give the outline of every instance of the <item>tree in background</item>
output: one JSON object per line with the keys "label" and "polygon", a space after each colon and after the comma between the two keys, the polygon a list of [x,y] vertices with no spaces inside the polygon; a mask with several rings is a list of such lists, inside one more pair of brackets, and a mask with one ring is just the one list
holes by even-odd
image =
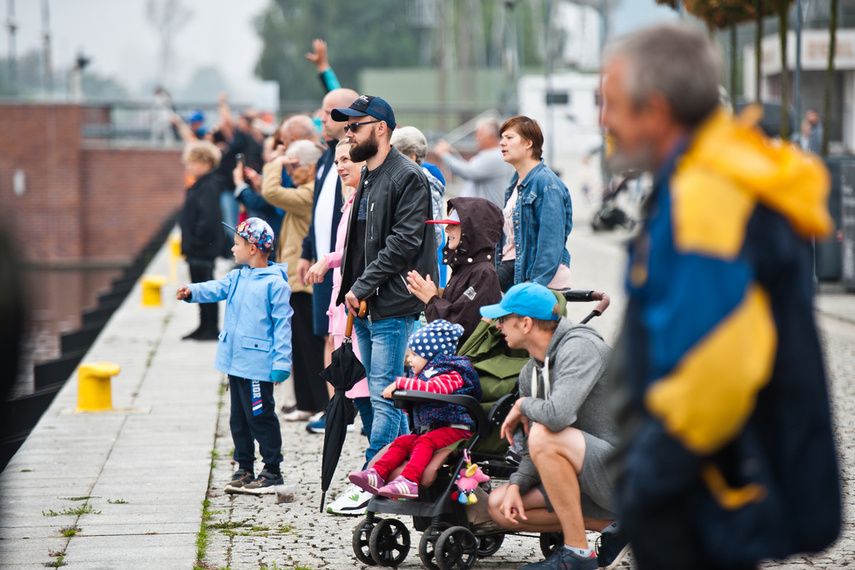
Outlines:
{"label": "tree in background", "polygon": [[823,124],[823,137],[821,151],[821,155],[824,157],[828,156],[829,137],[830,129],[830,120],[832,104],[832,90],[835,71],[836,41],[836,36],[838,21],[838,6],[839,0],[830,0],[830,7],[829,38],[828,61],[826,73],[823,112],[822,120]]}
{"label": "tree in background", "polygon": [[[493,30],[506,3],[471,1],[373,0],[369,2],[355,3],[349,0],[273,0],[254,22],[264,45],[255,72],[262,79],[279,81],[281,101],[300,102],[310,100],[319,101],[324,94],[314,68],[304,58],[314,38],[323,37],[328,43],[332,65],[342,85],[357,89],[359,72],[367,68],[381,68],[438,66],[441,51],[438,39],[444,31],[454,53],[452,61],[475,66],[488,64],[486,56],[496,39],[473,33],[472,29]],[[518,2],[516,7],[523,65],[536,65],[542,61],[543,53],[542,37],[543,3]],[[449,13],[444,30],[439,8],[445,8]],[[472,22],[479,12],[482,22]]]}
{"label": "tree in background", "polygon": [[[752,20],[756,21],[757,29],[755,39],[755,101],[760,101],[762,51],[761,46],[763,31],[763,18],[770,15],[777,15],[779,22],[779,32],[781,52],[781,109],[780,136],[785,139],[790,136],[789,93],[789,70],[787,56],[787,34],[789,26],[789,11],[793,0],[752,0],[748,3],[744,0],[683,0],[686,11],[702,20],[710,30],[730,28],[731,51],[730,74],[730,87],[732,92],[736,83],[737,64],[736,25]],[[668,5],[676,9],[679,0],[655,0],[660,4]]]}
{"label": "tree in background", "polygon": [[181,0],[148,0],[146,7],[146,13],[149,23],[156,31],[160,40],[160,57],[158,73],[158,84],[165,86],[169,86],[169,67],[172,54],[172,45],[175,37],[191,18],[192,12],[184,6]]}
{"label": "tree in background", "polygon": [[736,25],[755,19],[755,8],[751,4],[738,0],[722,0],[718,1],[702,0],[686,0],[685,4],[687,11],[704,21],[711,33],[715,30],[729,29],[730,35],[730,61],[729,68],[731,101],[736,97],[735,89],[737,84],[738,62],[738,49],[736,39]]}

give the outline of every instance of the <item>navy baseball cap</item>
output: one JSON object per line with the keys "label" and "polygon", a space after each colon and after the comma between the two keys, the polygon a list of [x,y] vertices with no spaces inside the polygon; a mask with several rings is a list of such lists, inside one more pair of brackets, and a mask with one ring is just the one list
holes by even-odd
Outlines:
{"label": "navy baseball cap", "polygon": [[480,313],[484,318],[494,319],[512,314],[543,320],[554,321],[561,317],[553,311],[558,302],[556,296],[547,288],[541,284],[527,282],[515,285],[507,291],[499,304],[481,306]]}
{"label": "navy baseball cap", "polygon": [[371,116],[379,120],[386,122],[390,130],[394,130],[396,126],[395,116],[391,107],[386,101],[379,97],[367,95],[362,95],[347,108],[336,108],[331,111],[331,118],[337,122],[346,122],[349,117],[367,116]]}

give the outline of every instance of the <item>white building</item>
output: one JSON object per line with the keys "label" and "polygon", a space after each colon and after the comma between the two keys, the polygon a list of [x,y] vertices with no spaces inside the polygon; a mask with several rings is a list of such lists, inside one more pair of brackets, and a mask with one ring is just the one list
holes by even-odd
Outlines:
{"label": "white building", "polygon": [[544,157],[557,157],[581,156],[601,147],[602,141],[597,100],[600,78],[598,73],[565,72],[551,76],[548,84],[544,75],[530,75],[522,77],[518,84],[519,112],[538,121],[544,130]]}

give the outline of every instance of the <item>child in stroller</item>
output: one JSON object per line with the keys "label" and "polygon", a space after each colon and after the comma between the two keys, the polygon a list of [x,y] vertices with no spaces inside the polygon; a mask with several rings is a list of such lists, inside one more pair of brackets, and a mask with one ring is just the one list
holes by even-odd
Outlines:
{"label": "child in stroller", "polygon": [[[469,357],[480,377],[483,395],[481,403],[470,397],[454,394],[444,395],[399,389],[394,394],[395,406],[401,408],[429,402],[449,402],[464,406],[475,421],[472,437],[453,449],[445,448],[438,451],[425,469],[417,498],[405,501],[391,500],[376,494],[369,503],[366,516],[355,528],[352,537],[353,553],[359,561],[367,565],[398,566],[407,558],[410,547],[410,532],[402,521],[385,515],[412,516],[414,529],[422,533],[418,546],[418,554],[424,566],[431,570],[444,569],[469,570],[479,558],[490,556],[498,551],[508,531],[500,528],[479,510],[486,509],[487,500],[480,500],[474,505],[465,506],[455,499],[458,490],[456,475],[466,466],[465,451],[484,473],[497,481],[507,480],[516,467],[505,462],[506,443],[499,436],[499,428],[517,398],[516,384],[520,369],[529,358],[528,352],[509,349],[502,334],[493,323],[482,322],[458,353]],[[599,301],[598,306],[583,320],[583,324],[604,311],[610,302],[605,294],[591,291],[566,291],[555,293],[563,316],[567,301]],[[560,532],[540,532],[540,547],[545,558],[564,542]]]}
{"label": "child in stroller", "polygon": [[[413,499],[418,497],[418,488],[424,470],[435,451],[471,437],[474,421],[465,408],[449,403],[432,402],[413,406],[413,421],[418,433],[399,436],[369,469],[349,474],[352,483],[371,493],[394,499]],[[383,396],[390,399],[396,389],[421,391],[442,394],[465,394],[481,400],[481,389],[477,374],[467,356],[454,356],[458,340],[463,333],[463,326],[438,319],[414,332],[409,341],[408,363],[415,377],[400,377],[383,391]],[[409,461],[401,474],[387,483],[390,475],[409,455]]]}

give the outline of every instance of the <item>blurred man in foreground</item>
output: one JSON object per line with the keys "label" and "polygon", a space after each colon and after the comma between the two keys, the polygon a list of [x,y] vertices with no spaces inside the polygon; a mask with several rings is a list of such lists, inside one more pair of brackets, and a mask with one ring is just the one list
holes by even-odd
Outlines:
{"label": "blurred man in foreground", "polygon": [[836,539],[841,526],[840,491],[822,353],[814,320],[811,237],[828,235],[831,225],[825,206],[829,180],[822,163],[790,144],[773,145],[746,120],[732,118],[718,103],[719,66],[716,52],[705,33],[677,24],[647,29],[617,41],[605,55],[602,125],[614,141],[614,170],[637,167],[655,173],[654,190],[646,205],[647,221],[630,249],[628,276],[629,302],[622,338],[616,349],[616,373],[625,383],[629,397],[618,491],[619,515],[641,569],[753,569],[760,560],[823,549]]}

